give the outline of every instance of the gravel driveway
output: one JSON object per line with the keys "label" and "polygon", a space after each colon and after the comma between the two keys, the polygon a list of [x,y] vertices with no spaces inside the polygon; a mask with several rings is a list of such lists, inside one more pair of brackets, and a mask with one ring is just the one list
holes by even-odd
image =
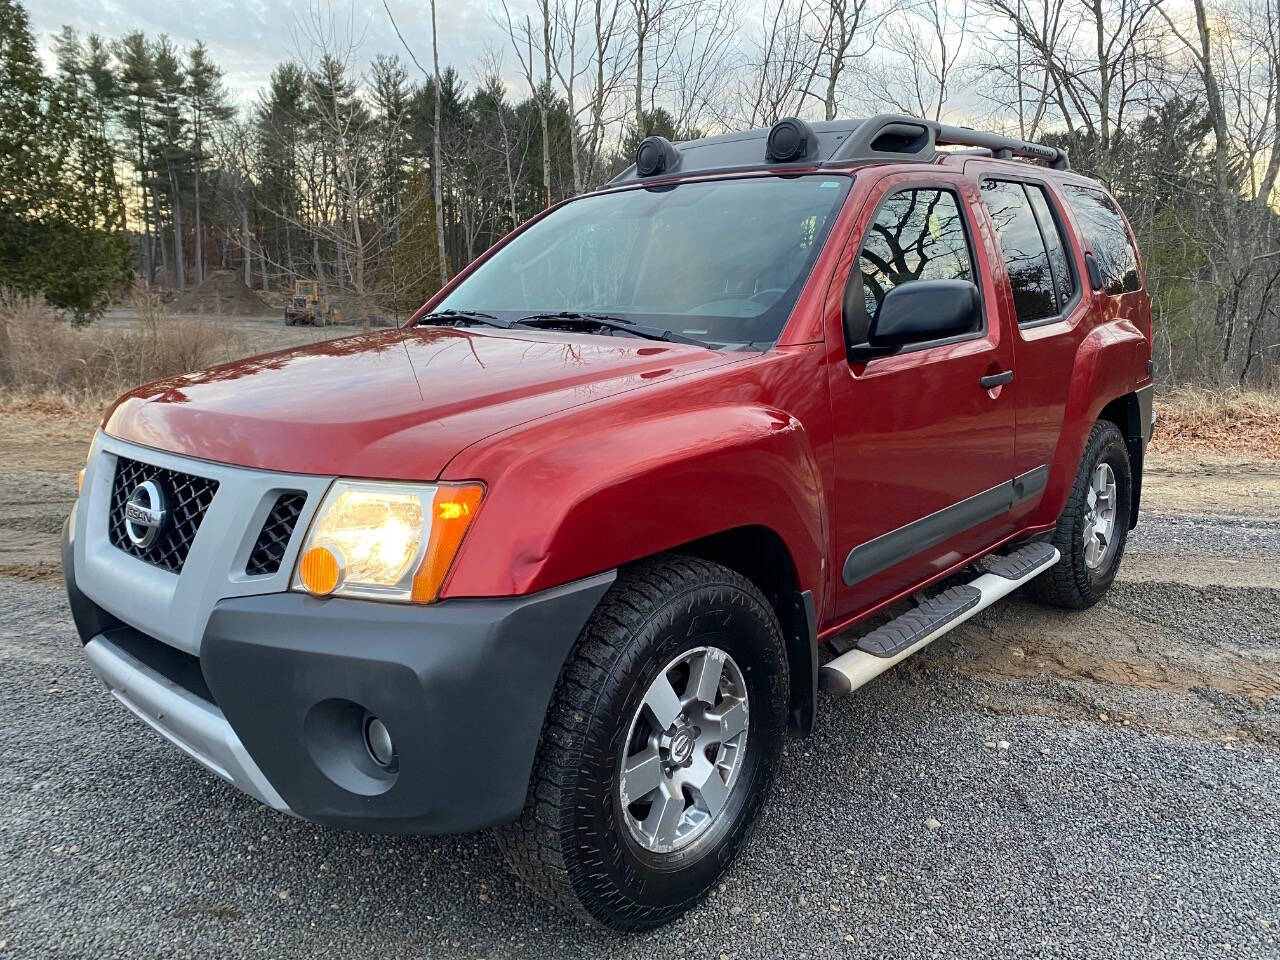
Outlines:
{"label": "gravel driveway", "polygon": [[632,938],[609,937],[568,922],[512,881],[487,835],[385,839],[323,829],[272,813],[205,773],[110,701],[82,661],[60,590],[54,584],[0,581],[0,957],[461,957],[512,958],[979,957],[1280,956],[1280,520],[1183,516],[1144,517],[1118,584],[1103,605],[1080,616],[1042,610],[1013,597],[849,699],[824,698],[815,737],[790,743],[777,790],[745,854],[713,897],[671,928]]}

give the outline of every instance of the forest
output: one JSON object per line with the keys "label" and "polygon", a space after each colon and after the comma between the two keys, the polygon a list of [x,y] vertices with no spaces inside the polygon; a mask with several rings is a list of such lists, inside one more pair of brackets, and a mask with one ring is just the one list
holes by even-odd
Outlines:
{"label": "forest", "polygon": [[[134,286],[180,290],[199,284],[213,269],[232,269],[253,289],[281,292],[306,277],[404,316],[506,232],[552,203],[599,186],[628,163],[641,137],[656,133],[674,140],[769,124],[785,115],[820,120],[893,111],[1002,132],[1067,148],[1073,167],[1107,183],[1129,215],[1142,251],[1156,315],[1156,360],[1161,376],[1178,381],[1275,387],[1280,379],[1280,228],[1276,203],[1280,124],[1280,0],[488,0],[474,0],[491,24],[492,41],[474,62],[448,63],[450,37],[402,33],[394,0],[359,8],[314,4],[292,24],[299,42],[255,95],[233,95],[208,47],[134,29],[110,37],[64,29],[49,40],[54,62],[46,67],[21,3],[0,0],[0,285],[41,295],[79,321],[90,320]],[[367,50],[363,26],[384,17],[400,42],[396,49]]]}

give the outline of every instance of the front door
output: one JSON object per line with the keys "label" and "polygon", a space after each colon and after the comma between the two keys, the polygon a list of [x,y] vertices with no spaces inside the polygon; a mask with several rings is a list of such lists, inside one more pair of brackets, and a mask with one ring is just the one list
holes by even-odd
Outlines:
{"label": "front door", "polygon": [[[840,303],[828,303],[828,336],[846,338],[841,312],[850,311],[848,340],[857,347],[886,292],[895,286],[927,279],[969,279],[978,286],[982,307],[980,321],[967,333],[902,349],[894,355],[863,359],[852,349],[848,361],[831,365],[830,384],[834,434],[835,500],[833,504],[836,619],[847,619],[990,546],[1011,530],[1010,510],[1016,497],[1013,464],[1015,382],[984,386],[983,378],[1003,379],[1012,371],[1013,351],[1010,336],[1002,326],[995,283],[976,252],[987,242],[976,226],[977,190],[956,173],[934,170],[926,174],[890,174],[872,188],[864,209],[875,213],[858,219],[867,229],[852,231],[831,296]],[[1022,488],[1037,478],[1020,478]]]}

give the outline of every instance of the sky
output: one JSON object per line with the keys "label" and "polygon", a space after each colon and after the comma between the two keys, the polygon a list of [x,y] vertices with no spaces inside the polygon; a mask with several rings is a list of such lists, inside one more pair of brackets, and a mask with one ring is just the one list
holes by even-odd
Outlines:
{"label": "sky", "polygon": [[[183,49],[198,39],[204,40],[214,59],[225,70],[227,88],[244,103],[252,102],[278,62],[297,57],[310,46],[305,37],[313,5],[303,0],[32,0],[24,1],[43,54],[49,59],[52,36],[66,23],[83,35],[94,31],[110,39],[138,28],[151,36],[166,33]],[[504,29],[498,28],[488,10],[502,11],[492,0],[437,0],[441,65],[454,65],[468,82],[472,80],[471,71],[488,46],[498,46],[510,81],[515,79],[515,57]],[[357,57],[365,63],[378,53],[396,54],[409,63],[380,0],[326,4],[321,9],[332,10],[344,34],[349,17],[355,25],[354,33],[364,37]],[[426,0],[387,0],[408,43],[425,69],[431,70],[430,8]]]}

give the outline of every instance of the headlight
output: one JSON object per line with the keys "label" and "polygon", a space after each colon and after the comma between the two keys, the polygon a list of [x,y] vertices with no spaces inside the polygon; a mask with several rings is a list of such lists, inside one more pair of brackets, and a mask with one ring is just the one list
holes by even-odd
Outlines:
{"label": "headlight", "polygon": [[434,601],[483,496],[483,487],[476,483],[431,485],[339,480],[332,485],[311,524],[293,578],[293,589],[317,594],[424,603]]}

